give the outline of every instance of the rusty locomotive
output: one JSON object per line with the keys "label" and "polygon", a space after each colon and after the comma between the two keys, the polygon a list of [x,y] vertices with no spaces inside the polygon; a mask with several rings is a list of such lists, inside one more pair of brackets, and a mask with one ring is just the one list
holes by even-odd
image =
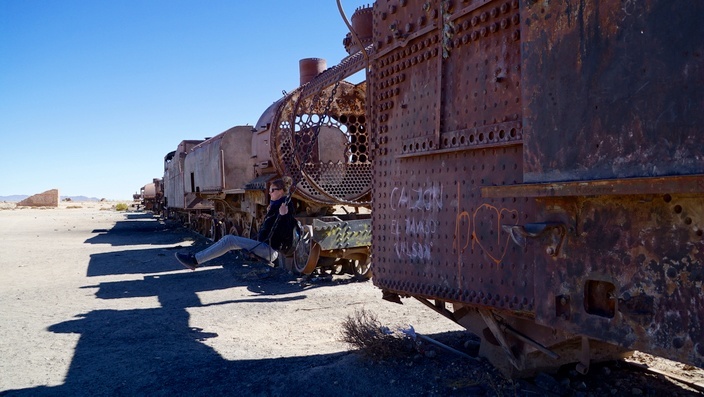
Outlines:
{"label": "rusty locomotive", "polygon": [[[377,0],[372,7],[361,7],[352,17],[351,33],[343,40],[351,55],[330,69],[314,72],[298,89],[268,108],[256,126],[238,130],[247,146],[238,158],[253,158],[247,169],[229,171],[228,156],[214,138],[203,142],[185,141],[166,158],[164,182],[169,212],[177,208],[212,238],[227,232],[246,234],[255,229],[265,204],[264,186],[273,175],[297,175],[296,200],[310,232],[293,267],[308,272],[317,260],[347,258],[367,265],[373,256],[373,283],[394,303],[411,296],[481,337],[480,353],[510,377],[571,363],[584,373],[592,361],[616,358],[637,350],[704,367],[704,74],[704,2],[657,0],[602,2],[595,0]],[[332,207],[340,205],[371,208],[370,220],[353,213],[360,239],[342,233],[350,219],[328,218]],[[198,165],[211,167],[209,183],[199,182]],[[352,85],[343,79],[365,70],[366,81]],[[186,184],[176,203],[168,187]],[[327,141],[341,152],[323,153],[319,141]],[[228,174],[236,174],[239,179],[230,184]],[[338,246],[325,245],[332,235]]]}
{"label": "rusty locomotive", "polygon": [[704,107],[704,6],[701,2],[656,0],[632,1],[441,0],[429,1],[379,0],[374,4],[374,45],[367,91],[370,126],[374,139],[373,234],[374,282],[389,300],[411,295],[482,337],[480,351],[507,374],[520,376],[574,362],[579,371],[588,371],[590,362],[640,350],[700,366],[704,366]]}
{"label": "rusty locomotive", "polygon": [[153,178],[153,181],[141,187],[139,193],[133,194],[133,200],[143,207],[146,211],[151,211],[158,214],[162,212],[162,206],[164,201],[163,196],[162,178]]}
{"label": "rusty locomotive", "polygon": [[206,237],[216,241],[228,233],[255,238],[266,214],[269,182],[282,176],[291,176],[295,185],[291,198],[296,209],[296,218],[303,224],[295,248],[286,254],[285,266],[298,274],[309,274],[314,271],[349,272],[359,279],[370,279],[371,218],[369,213],[372,172],[368,144],[370,140],[366,126],[365,105],[366,83],[351,84],[339,76],[346,68],[338,66],[326,70],[326,61],[317,57],[300,60],[301,86],[277,101],[264,111],[255,126],[236,126],[213,137],[201,140],[185,140],[164,157],[163,196],[163,212],[166,217],[176,219]]}

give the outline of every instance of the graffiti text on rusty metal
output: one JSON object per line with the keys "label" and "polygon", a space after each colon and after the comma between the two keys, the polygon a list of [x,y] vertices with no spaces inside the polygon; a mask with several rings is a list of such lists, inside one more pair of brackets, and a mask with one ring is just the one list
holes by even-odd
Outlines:
{"label": "graffiti text on rusty metal", "polygon": [[395,237],[394,248],[398,259],[409,259],[430,260],[432,256],[433,238],[438,228],[438,222],[432,217],[423,214],[434,213],[443,208],[442,196],[443,188],[442,184],[431,183],[416,189],[393,188],[390,200],[390,206],[393,211],[405,212],[405,216],[391,220],[391,234]]}

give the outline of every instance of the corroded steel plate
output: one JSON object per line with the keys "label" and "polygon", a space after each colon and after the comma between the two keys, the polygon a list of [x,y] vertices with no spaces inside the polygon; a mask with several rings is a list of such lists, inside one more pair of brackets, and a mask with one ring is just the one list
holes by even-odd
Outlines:
{"label": "corroded steel plate", "polygon": [[527,182],[543,182],[693,174],[704,171],[704,146],[701,133],[704,119],[704,1],[689,1],[640,0],[636,1],[526,2],[523,12],[522,47],[523,88],[525,93],[525,177]]}
{"label": "corroded steel plate", "polygon": [[533,269],[524,262],[522,248],[514,244],[502,226],[528,222],[532,203],[527,199],[482,198],[481,186],[522,183],[522,136],[520,90],[519,1],[490,1],[456,2],[454,8],[442,1],[413,2],[377,1],[374,11],[375,51],[368,100],[376,144],[373,201],[373,243],[374,283],[381,288],[405,294],[518,310],[533,310]]}

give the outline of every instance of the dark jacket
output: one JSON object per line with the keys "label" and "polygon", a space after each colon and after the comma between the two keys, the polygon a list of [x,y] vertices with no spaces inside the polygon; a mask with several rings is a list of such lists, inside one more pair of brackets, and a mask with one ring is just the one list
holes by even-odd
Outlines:
{"label": "dark jacket", "polygon": [[294,215],[295,210],[292,202],[288,202],[288,214],[281,216],[279,213],[279,208],[285,201],[286,197],[280,199],[272,202],[271,201],[264,221],[259,231],[257,240],[267,244],[276,250],[286,250],[291,246],[293,238],[293,231],[297,224]]}

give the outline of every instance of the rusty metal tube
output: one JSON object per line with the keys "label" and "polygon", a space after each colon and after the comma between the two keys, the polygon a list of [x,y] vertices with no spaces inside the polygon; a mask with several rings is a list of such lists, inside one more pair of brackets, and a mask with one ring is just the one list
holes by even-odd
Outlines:
{"label": "rusty metal tube", "polygon": [[321,73],[326,70],[327,67],[326,60],[321,58],[305,58],[300,60],[299,61],[299,65],[300,85],[302,86],[312,80]]}

